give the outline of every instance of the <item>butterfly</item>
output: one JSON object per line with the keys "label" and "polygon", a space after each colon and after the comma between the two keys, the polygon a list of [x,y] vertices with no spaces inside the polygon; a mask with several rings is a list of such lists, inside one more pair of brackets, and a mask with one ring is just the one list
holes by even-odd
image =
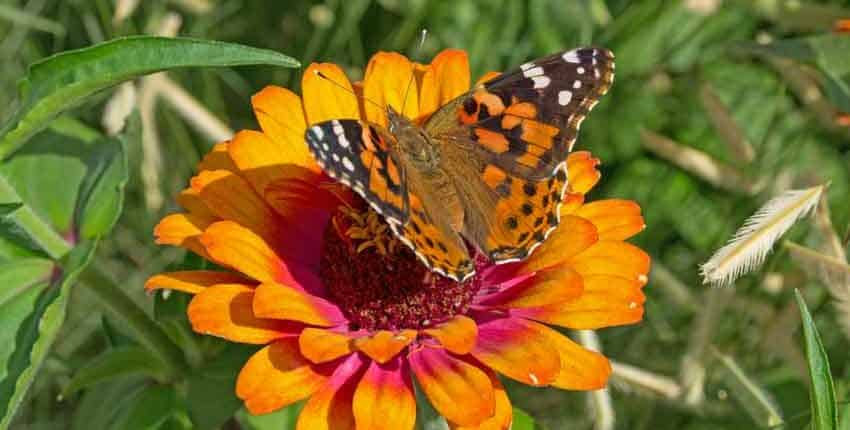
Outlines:
{"label": "butterfly", "polygon": [[476,272],[466,241],[496,264],[525,260],[561,222],[559,209],[567,187],[566,158],[576,140],[580,125],[590,110],[613,83],[614,61],[611,51],[598,48],[579,48],[541,58],[480,84],[440,108],[420,126],[387,106],[388,128],[356,119],[336,119],[316,124],[306,131],[306,140],[314,158],[327,174],[351,188],[383,216],[396,236],[413,251],[429,269],[462,283]]}

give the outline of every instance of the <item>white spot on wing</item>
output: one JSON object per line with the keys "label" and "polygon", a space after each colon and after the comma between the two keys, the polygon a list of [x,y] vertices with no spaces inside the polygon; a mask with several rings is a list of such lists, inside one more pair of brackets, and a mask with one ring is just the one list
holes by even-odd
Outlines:
{"label": "white spot on wing", "polygon": [[343,157],[342,159],[342,163],[344,167],[348,170],[352,172],[354,171],[355,167],[351,160],[347,157]]}
{"label": "white spot on wing", "polygon": [[585,73],[585,69],[582,67],[578,67],[577,69],[577,73],[579,74],[583,74]]}
{"label": "white spot on wing", "polygon": [[558,101],[559,105],[564,106],[568,105],[572,98],[572,92],[568,90],[563,90],[558,93]]}
{"label": "white spot on wing", "polygon": [[574,80],[573,87],[574,89],[578,89],[582,87],[582,82],[578,80],[576,80],[575,82]]}
{"label": "white spot on wing", "polygon": [[536,76],[531,78],[534,82],[534,88],[537,89],[547,88],[551,81],[549,77],[545,76]]}
{"label": "white spot on wing", "polygon": [[315,126],[311,128],[312,133],[313,133],[317,140],[322,140],[324,136],[324,133],[321,127],[317,126]]}
{"label": "white spot on wing", "polygon": [[538,66],[533,68],[525,70],[524,69],[523,75],[528,78],[532,78],[536,76],[542,76],[544,75],[544,71],[542,67]]}
{"label": "white spot on wing", "polygon": [[574,50],[566,53],[562,55],[562,57],[565,62],[572,63],[578,63],[581,61],[578,57],[577,52]]}

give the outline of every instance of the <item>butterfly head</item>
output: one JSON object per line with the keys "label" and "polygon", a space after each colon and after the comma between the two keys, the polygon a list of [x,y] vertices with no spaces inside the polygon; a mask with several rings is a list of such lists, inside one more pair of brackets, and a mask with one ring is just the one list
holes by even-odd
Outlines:
{"label": "butterfly head", "polygon": [[396,139],[398,143],[400,151],[408,157],[409,161],[415,165],[422,171],[427,171],[438,167],[439,161],[439,153],[424,130],[409,119],[399,113],[392,106],[387,106],[388,130]]}

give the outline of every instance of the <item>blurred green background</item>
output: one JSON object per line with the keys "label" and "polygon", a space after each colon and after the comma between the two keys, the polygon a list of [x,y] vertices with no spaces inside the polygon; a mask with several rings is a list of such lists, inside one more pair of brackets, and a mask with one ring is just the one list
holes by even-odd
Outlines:
{"label": "blurred green background", "polygon": [[[763,202],[785,190],[830,182],[827,201],[818,214],[795,227],[786,239],[846,261],[850,205],[850,117],[845,115],[848,95],[831,86],[822,62],[797,62],[757,49],[773,41],[832,34],[838,19],[850,19],[850,3],[842,1],[724,0],[535,0],[525,1],[465,0],[441,1],[407,0],[293,1],[225,0],[2,0],[0,6],[0,119],[10,118],[15,107],[16,81],[25,75],[27,65],[52,54],[125,35],[145,33],[188,36],[234,42],[279,51],[303,62],[324,61],[341,64],[353,79],[359,79],[370,56],[380,50],[400,51],[423,63],[446,46],[468,50],[474,77],[490,70],[502,70],[543,55],[590,43],[610,48],[617,57],[615,86],[585,122],[577,148],[591,150],[602,162],[603,179],[590,198],[615,197],[639,201],[648,228],[634,240],[654,257],[644,321],[641,325],[600,331],[601,349],[618,364],[608,393],[593,395],[508,385],[512,400],[544,429],[660,429],[769,428],[780,415],[789,429],[804,428],[809,420],[808,379],[799,334],[800,320],[792,292],[798,287],[807,299],[829,355],[841,410],[850,429],[850,276],[831,283],[781,243],[760,272],[740,279],[732,289],[702,286],[699,268]],[[175,211],[174,195],[187,184],[196,164],[218,138],[234,130],[258,127],[251,112],[250,96],[269,83],[298,89],[302,69],[244,68],[189,69],[143,79],[99,95],[72,113],[83,125],[103,131],[105,112],[137,108],[127,126],[143,134],[129,146],[130,175],[122,218],[97,251],[93,266],[101,278],[114,281],[150,313],[156,300],[143,294],[142,283],[151,274],[188,264],[182,251],[154,246],[151,229],[163,215]],[[130,343],[120,329],[101,313],[86,289],[74,289],[67,320],[16,421],[14,428],[100,428],[93,419],[107,407],[114,416],[129,407],[146,378],[130,375],[61,397],[74,373],[109,348]],[[216,386],[228,388],[241,360],[215,361],[223,343],[187,334],[180,301],[158,308],[159,319],[200,347],[195,363],[208,363],[220,378],[209,381],[209,409],[235,410],[231,399],[211,399]],[[226,428],[286,428],[292,410],[264,419],[220,418]],[[36,190],[49,170],[49,166],[16,157],[2,169],[33,172],[23,184]],[[419,30],[430,31],[425,45],[417,49]],[[842,69],[836,78],[845,83],[850,75]]]}

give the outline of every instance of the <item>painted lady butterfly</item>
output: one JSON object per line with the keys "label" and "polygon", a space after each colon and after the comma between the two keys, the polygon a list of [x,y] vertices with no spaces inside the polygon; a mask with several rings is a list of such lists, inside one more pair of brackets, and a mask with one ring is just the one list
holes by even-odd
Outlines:
{"label": "painted lady butterfly", "polygon": [[387,106],[388,128],[353,119],[339,119],[320,123],[308,129],[306,139],[317,162],[328,174],[352,188],[386,219],[394,233],[432,270],[459,281],[467,280],[475,270],[464,238],[496,263],[522,260],[532,253],[559,224],[559,208],[567,187],[566,158],[576,139],[580,124],[591,109],[612,84],[614,68],[612,53],[605,49],[581,48],[538,59],[477,86],[439,109],[420,127]]}

